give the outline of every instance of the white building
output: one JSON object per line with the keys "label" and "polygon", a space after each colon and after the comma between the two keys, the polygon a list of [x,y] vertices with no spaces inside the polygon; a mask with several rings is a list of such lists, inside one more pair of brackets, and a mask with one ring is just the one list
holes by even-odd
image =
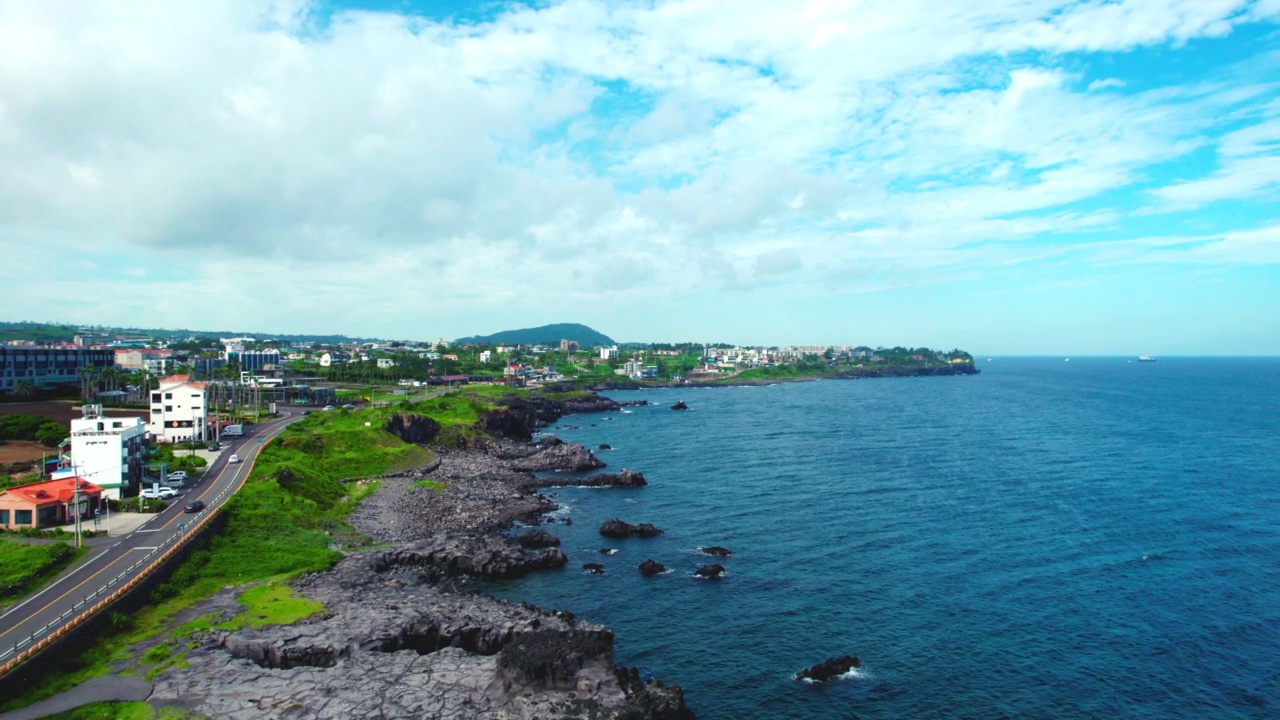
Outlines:
{"label": "white building", "polygon": [[479,353],[478,359],[480,363],[485,364],[491,362],[492,352],[488,350],[486,350]]}
{"label": "white building", "polygon": [[70,420],[71,457],[75,475],[85,479],[102,488],[104,497],[121,500],[127,489],[140,487],[143,469],[147,457],[146,426],[140,417],[104,417],[101,405],[87,405],[83,407],[84,418]]}
{"label": "white building", "polygon": [[159,388],[151,393],[151,418],[147,428],[156,441],[168,443],[190,440],[207,440],[207,416],[206,385],[202,382],[191,382],[190,376],[178,375],[161,379]]}
{"label": "white building", "polygon": [[388,358],[376,358],[376,364],[379,369],[383,369],[390,368],[395,366],[395,360]]}
{"label": "white building", "polygon": [[607,347],[599,347],[599,355],[600,359],[610,359],[618,357],[618,348],[615,346],[611,346]]}

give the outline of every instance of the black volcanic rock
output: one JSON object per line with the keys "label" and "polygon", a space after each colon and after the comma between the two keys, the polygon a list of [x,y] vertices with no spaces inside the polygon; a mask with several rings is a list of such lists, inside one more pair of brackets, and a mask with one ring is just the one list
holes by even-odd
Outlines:
{"label": "black volcanic rock", "polygon": [[643,576],[648,577],[665,572],[666,568],[663,564],[659,563],[652,559],[647,559],[638,566],[639,571]]}
{"label": "black volcanic rock", "polygon": [[815,682],[824,682],[840,676],[852,669],[860,667],[860,662],[856,656],[846,655],[841,657],[828,659],[802,671],[796,675],[796,680],[807,680]]}
{"label": "black volcanic rock", "polygon": [[662,530],[649,523],[634,525],[613,517],[602,524],[599,533],[604,536],[618,539],[631,537],[652,538],[663,534]]}
{"label": "black volcanic rock", "polygon": [[557,547],[562,543],[558,538],[542,529],[532,529],[516,537],[517,542],[522,546],[528,548],[534,548]]}
{"label": "black volcanic rock", "polygon": [[642,473],[623,468],[619,473],[600,473],[584,477],[552,477],[536,478],[530,481],[526,486],[539,488],[556,487],[600,487],[633,488],[643,487],[648,484]]}
{"label": "black volcanic rock", "polygon": [[732,555],[732,551],[727,548],[719,546],[707,546],[698,548],[700,552],[709,555],[724,557]]}
{"label": "black volcanic rock", "polygon": [[603,443],[598,446],[599,451],[600,450],[610,450],[613,448],[608,444]]}
{"label": "black volcanic rock", "polygon": [[599,563],[584,563],[582,568],[590,574],[597,575],[605,574],[605,569],[603,565]]}
{"label": "black volcanic rock", "polygon": [[384,429],[407,443],[420,444],[428,444],[438,435],[441,429],[440,424],[431,418],[419,415],[407,413],[397,413],[388,419]]}
{"label": "black volcanic rock", "polygon": [[725,568],[717,562],[699,567],[695,572],[697,576],[709,579],[717,579],[725,572]]}
{"label": "black volcanic rock", "polygon": [[581,444],[562,444],[545,447],[530,456],[514,460],[511,465],[512,469],[521,472],[530,472],[564,470],[578,472],[582,472],[604,467],[605,463],[597,458]]}
{"label": "black volcanic rock", "polygon": [[685,404],[683,400],[679,400],[674,404],[672,405],[670,409],[675,410],[689,410],[688,406]]}

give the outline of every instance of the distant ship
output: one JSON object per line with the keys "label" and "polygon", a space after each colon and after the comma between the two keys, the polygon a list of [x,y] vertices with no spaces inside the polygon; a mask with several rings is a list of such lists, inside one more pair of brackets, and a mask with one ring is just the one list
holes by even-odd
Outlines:
{"label": "distant ship", "polygon": [[1139,356],[1138,361],[1141,362],[1156,362],[1157,358],[1150,356],[1144,354]]}

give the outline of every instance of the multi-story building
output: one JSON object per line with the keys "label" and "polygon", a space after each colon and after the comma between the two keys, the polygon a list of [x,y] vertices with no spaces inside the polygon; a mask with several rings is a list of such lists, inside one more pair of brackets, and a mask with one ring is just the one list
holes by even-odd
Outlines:
{"label": "multi-story building", "polygon": [[116,367],[123,369],[136,371],[145,370],[152,373],[162,373],[169,360],[174,354],[173,350],[163,349],[133,348],[119,348],[114,351]]}
{"label": "multi-story building", "polygon": [[615,346],[611,346],[607,347],[599,347],[599,355],[600,359],[610,359],[618,357],[618,348]]}
{"label": "multi-story building", "polygon": [[[275,349],[265,349],[267,350],[247,351],[243,351],[238,354],[241,370],[248,371],[258,371],[269,365],[280,365],[281,357],[279,350]],[[228,355],[228,361],[232,357]]]}
{"label": "multi-story building", "polygon": [[141,485],[143,468],[147,458],[147,429],[142,419],[137,417],[104,417],[101,405],[86,405],[83,409],[83,418],[70,420],[71,459],[74,475],[92,482],[103,490],[104,497],[119,499]]}
{"label": "multi-story building", "polygon": [[561,339],[559,349],[563,352],[575,352],[579,350],[579,345],[577,341],[565,339]]}
{"label": "multi-story building", "polygon": [[101,370],[114,366],[114,351],[106,348],[89,348],[70,346],[42,347],[31,345],[0,346],[0,392],[11,393],[25,383],[34,388],[39,388],[54,385],[74,385],[80,382],[84,369],[91,367]]}
{"label": "multi-story building", "polygon": [[190,376],[178,375],[162,379],[158,389],[151,393],[151,415],[147,428],[155,441],[168,443],[192,440],[206,440],[208,411],[206,399],[206,384],[202,382],[192,382]]}

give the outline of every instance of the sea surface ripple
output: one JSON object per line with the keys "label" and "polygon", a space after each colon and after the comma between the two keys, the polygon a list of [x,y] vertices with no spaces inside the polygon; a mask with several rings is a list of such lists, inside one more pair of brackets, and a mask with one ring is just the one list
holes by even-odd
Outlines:
{"label": "sea surface ripple", "polygon": [[[744,388],[684,389],[610,393],[615,399],[647,399],[657,404],[630,412],[566,417],[553,432],[567,441],[615,447],[598,453],[614,471],[624,466],[644,472],[651,486],[635,490],[565,488],[548,493],[567,507],[574,524],[551,526],[571,560],[569,568],[496,587],[496,594],[572,611],[615,630],[617,660],[684,686],[688,702],[701,718],[743,720],[774,718],[1276,718],[1280,708],[1280,360],[1167,358],[1140,364],[1123,358],[982,360],[979,376],[815,382]],[[822,685],[798,684],[791,676],[814,663],[847,652],[864,663],[858,676]],[[595,532],[609,517],[656,524],[667,532],[658,539],[610,541]],[[730,547],[726,578],[697,581],[691,573],[709,559],[696,549],[711,544]],[[651,556],[673,571],[646,580],[635,567]],[[583,562],[604,563],[604,576],[582,574]],[[667,409],[678,398],[690,404],[688,413]]]}

